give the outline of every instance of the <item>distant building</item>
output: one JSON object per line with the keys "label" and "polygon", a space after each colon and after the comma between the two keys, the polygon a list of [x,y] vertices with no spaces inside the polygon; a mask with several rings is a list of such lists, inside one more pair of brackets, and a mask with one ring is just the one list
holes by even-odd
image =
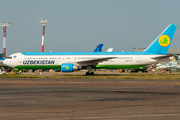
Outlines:
{"label": "distant building", "polygon": [[[180,54],[180,48],[169,48],[168,53],[169,54]],[[133,51],[137,51],[135,52],[140,51],[138,52],[145,50],[147,48],[133,48]]]}
{"label": "distant building", "polygon": [[139,52],[145,50],[147,48],[133,48],[134,53],[135,52]]}

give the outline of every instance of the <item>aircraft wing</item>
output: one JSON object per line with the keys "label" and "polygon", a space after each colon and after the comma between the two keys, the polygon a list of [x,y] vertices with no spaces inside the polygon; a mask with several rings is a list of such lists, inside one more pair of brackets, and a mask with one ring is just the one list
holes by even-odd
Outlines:
{"label": "aircraft wing", "polygon": [[108,60],[116,58],[117,57],[106,57],[104,58],[100,58],[87,60],[79,61],[75,63],[77,63],[84,66],[89,65],[97,65],[99,62],[108,61]]}

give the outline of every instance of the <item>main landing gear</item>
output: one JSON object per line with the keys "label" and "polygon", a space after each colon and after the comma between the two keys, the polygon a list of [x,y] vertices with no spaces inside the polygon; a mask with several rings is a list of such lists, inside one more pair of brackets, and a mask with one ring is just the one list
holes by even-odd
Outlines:
{"label": "main landing gear", "polygon": [[91,72],[92,69],[91,66],[87,66],[88,73],[87,71],[86,74],[87,75],[94,75],[94,72]]}
{"label": "main landing gear", "polygon": [[86,72],[86,75],[94,75],[94,72]]}

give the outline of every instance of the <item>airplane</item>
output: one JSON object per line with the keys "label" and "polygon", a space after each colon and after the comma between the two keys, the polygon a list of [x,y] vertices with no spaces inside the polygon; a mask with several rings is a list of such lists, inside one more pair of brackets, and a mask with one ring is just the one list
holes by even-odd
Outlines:
{"label": "airplane", "polygon": [[169,61],[169,63],[165,62],[164,62],[157,64],[157,65],[156,69],[163,70],[165,70],[170,71],[171,74],[171,71],[180,71],[180,65],[178,63],[179,57],[178,56],[174,56],[172,60]]}
{"label": "airplane", "polygon": [[160,62],[167,61],[171,55],[167,55],[167,52],[171,43],[176,30],[177,26],[176,24],[171,24],[142,52],[20,52],[12,54],[7,58],[3,61],[4,65],[14,68],[19,69],[58,69],[60,68],[62,72],[73,72],[78,70],[87,69],[86,75],[94,75],[94,72],[90,72],[94,69],[124,69],[137,68],[153,64],[156,64]]}

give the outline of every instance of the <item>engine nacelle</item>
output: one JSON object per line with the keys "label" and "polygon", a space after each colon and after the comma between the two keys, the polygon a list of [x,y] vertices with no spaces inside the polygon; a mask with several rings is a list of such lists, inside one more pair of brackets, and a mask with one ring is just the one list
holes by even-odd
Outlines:
{"label": "engine nacelle", "polygon": [[62,72],[73,72],[79,70],[83,69],[82,68],[81,66],[77,64],[67,63],[63,63],[62,65],[61,63],[61,68]]}

